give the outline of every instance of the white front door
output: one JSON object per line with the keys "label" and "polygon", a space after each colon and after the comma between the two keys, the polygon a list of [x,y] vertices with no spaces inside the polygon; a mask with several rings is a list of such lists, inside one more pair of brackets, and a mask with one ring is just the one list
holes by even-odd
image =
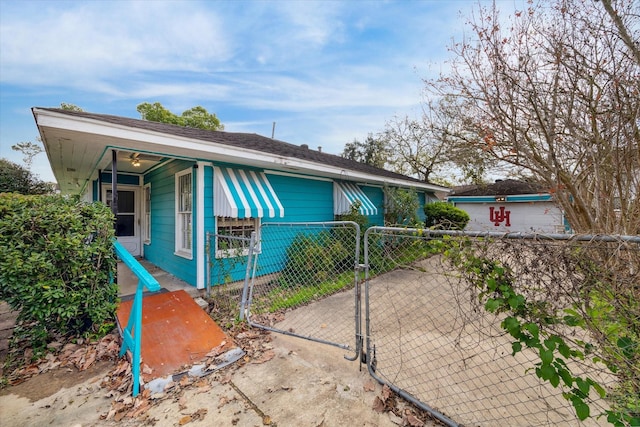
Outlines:
{"label": "white front door", "polygon": [[[134,186],[118,185],[118,212],[116,222],[116,233],[117,239],[128,251],[133,256],[142,256],[141,245],[141,232],[139,212],[140,208],[139,194],[140,190],[139,187]],[[109,207],[111,206],[112,198],[112,194],[111,185],[103,186],[103,199]]]}

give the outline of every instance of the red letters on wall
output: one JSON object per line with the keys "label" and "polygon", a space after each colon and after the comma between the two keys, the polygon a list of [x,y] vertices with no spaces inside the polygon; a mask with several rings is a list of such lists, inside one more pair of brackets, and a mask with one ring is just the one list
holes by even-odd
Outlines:
{"label": "red letters on wall", "polygon": [[508,227],[511,226],[510,221],[510,215],[511,211],[507,211],[503,205],[497,210],[493,207],[489,207],[489,218],[491,222],[493,222],[494,226],[499,226],[504,220],[505,224],[504,225]]}

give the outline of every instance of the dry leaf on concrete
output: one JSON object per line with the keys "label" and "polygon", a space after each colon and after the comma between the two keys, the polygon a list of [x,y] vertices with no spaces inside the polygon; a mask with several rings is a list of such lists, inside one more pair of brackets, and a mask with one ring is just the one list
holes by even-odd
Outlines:
{"label": "dry leaf on concrete", "polygon": [[188,415],[181,418],[178,423],[181,426],[187,424],[192,421],[192,419],[190,415]]}
{"label": "dry leaf on concrete", "polygon": [[263,352],[257,357],[251,363],[258,364],[264,363],[274,358],[276,353],[272,350],[268,350]]}
{"label": "dry leaf on concrete", "polygon": [[227,340],[224,340],[217,346],[212,349],[207,353],[205,357],[209,358],[213,357],[217,357],[225,351],[226,341]]}
{"label": "dry leaf on concrete", "polygon": [[365,392],[371,392],[375,391],[376,387],[376,384],[374,380],[373,379],[369,379],[364,383],[363,388]]}
{"label": "dry leaf on concrete", "polygon": [[384,402],[380,397],[376,396],[373,403],[372,409],[376,412],[381,413],[385,412],[386,408],[386,406]]}
{"label": "dry leaf on concrete", "polygon": [[406,426],[407,425],[413,427],[422,427],[425,423],[419,419],[413,414],[409,413],[410,414],[406,414],[404,421]]}

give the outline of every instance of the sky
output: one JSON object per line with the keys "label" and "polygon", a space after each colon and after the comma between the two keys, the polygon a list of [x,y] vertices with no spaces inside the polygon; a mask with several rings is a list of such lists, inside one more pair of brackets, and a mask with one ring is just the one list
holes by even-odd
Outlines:
{"label": "sky", "polygon": [[[144,102],[158,102],[176,114],[198,105],[217,115],[227,131],[255,133],[270,137],[273,131],[276,139],[340,155],[346,144],[383,130],[386,123],[396,117],[419,117],[425,79],[434,78],[447,68],[448,47],[470,30],[464,24],[477,2],[472,0],[325,1],[196,1],[112,0],[108,1],[0,0],[0,156],[23,165],[23,155],[10,147],[22,141],[36,141],[38,134],[31,107],[59,107],[61,103],[74,104],[89,112],[141,118],[135,107]],[[35,157],[31,170],[42,180],[55,181],[44,152]]]}

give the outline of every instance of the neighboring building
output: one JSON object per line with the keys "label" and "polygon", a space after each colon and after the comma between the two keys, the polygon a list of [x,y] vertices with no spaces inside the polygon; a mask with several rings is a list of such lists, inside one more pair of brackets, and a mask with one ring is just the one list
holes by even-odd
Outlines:
{"label": "neighboring building", "polygon": [[[116,232],[119,240],[134,256],[141,256],[181,279],[202,289],[205,285],[206,232],[244,236],[260,228],[262,222],[299,222],[332,221],[337,214],[345,213],[356,199],[361,202],[360,212],[367,216],[371,225],[383,225],[384,186],[416,189],[421,205],[418,214],[424,219],[423,204],[435,199],[434,192],[449,190],[443,187],[318,151],[253,134],[203,130],[114,116],[49,108],[33,108],[33,113],[53,171],[63,194],[76,194],[88,201],[100,200],[110,204],[115,190],[118,208]],[[225,251],[216,250],[216,256],[225,257]]]}
{"label": "neighboring building", "polygon": [[446,200],[469,214],[470,220],[465,230],[478,231],[523,232],[548,233],[561,233],[566,232],[568,228],[563,213],[559,206],[555,203],[551,194],[542,190],[539,186],[531,183],[508,179],[506,180],[497,180],[494,184],[462,187],[453,191]]}

